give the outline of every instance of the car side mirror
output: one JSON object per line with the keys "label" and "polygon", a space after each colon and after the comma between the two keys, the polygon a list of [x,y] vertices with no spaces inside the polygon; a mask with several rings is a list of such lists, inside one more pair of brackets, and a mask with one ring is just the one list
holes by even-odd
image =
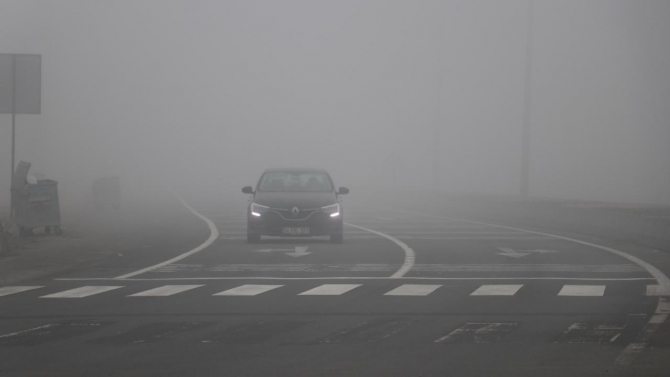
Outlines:
{"label": "car side mirror", "polygon": [[246,194],[253,194],[253,188],[250,186],[246,186],[242,188],[242,192]]}
{"label": "car side mirror", "polygon": [[339,195],[344,195],[349,193],[349,189],[345,187],[340,187],[337,193]]}

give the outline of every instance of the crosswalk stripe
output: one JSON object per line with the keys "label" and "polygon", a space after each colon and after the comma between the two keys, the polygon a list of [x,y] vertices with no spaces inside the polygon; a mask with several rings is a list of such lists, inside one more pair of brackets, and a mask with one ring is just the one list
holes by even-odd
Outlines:
{"label": "crosswalk stripe", "polygon": [[284,285],[243,285],[238,287],[234,288],[218,293],[214,294],[214,296],[254,296],[274,289],[282,287]]}
{"label": "crosswalk stripe", "polygon": [[469,295],[472,296],[498,296],[496,295],[509,296],[514,295],[523,285],[483,285]]}
{"label": "crosswalk stripe", "polygon": [[148,290],[127,296],[130,297],[156,297],[169,296],[203,286],[204,285],[166,285],[164,286]]}
{"label": "crosswalk stripe", "polygon": [[431,293],[442,286],[440,285],[434,285],[412,284],[405,284],[390,291],[384,294],[390,296],[425,296]]}
{"label": "crosswalk stripe", "polygon": [[90,296],[102,293],[120,288],[124,288],[121,286],[85,286],[61,292],[43,296],[40,298],[81,298]]}
{"label": "crosswalk stripe", "polygon": [[23,292],[40,288],[43,288],[43,286],[8,286],[6,287],[0,287],[0,297]]}
{"label": "crosswalk stripe", "polygon": [[606,286],[602,285],[564,285],[561,290],[558,294],[560,296],[603,296],[605,291]]}
{"label": "crosswalk stripe", "polygon": [[325,284],[299,294],[300,295],[339,295],[343,294],[362,285],[360,284]]}

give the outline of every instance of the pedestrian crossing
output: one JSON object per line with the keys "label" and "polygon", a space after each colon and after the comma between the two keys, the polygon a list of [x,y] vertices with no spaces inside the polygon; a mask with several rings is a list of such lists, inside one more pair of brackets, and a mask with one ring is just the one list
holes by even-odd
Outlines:
{"label": "pedestrian crossing", "polygon": [[121,286],[86,286],[51,294],[40,297],[42,298],[83,298],[121,288],[124,288]]}
{"label": "pedestrian crossing", "polygon": [[[533,284],[488,284],[480,285],[475,288],[471,285],[463,285],[454,290],[452,285],[446,290],[444,285],[436,284],[401,284],[380,294],[378,289],[373,290],[380,296],[415,296],[419,297],[439,294],[443,292],[465,296],[513,296],[520,295],[524,290],[536,294],[537,287],[528,287]],[[211,294],[211,296],[256,296],[289,289],[294,294],[298,296],[339,296],[349,294],[354,291],[360,291],[365,284],[320,284],[295,294],[295,285],[291,289],[285,285],[259,284],[244,284]],[[543,286],[541,294],[563,297],[602,297],[607,295],[607,285],[582,285],[566,284],[559,287],[559,285]],[[92,286],[88,285],[38,296],[47,299],[74,299],[102,295],[106,293],[124,288],[124,292],[133,287],[116,285],[112,286]],[[202,290],[208,286],[204,284],[198,285],[166,285],[155,287],[124,295],[128,297],[169,297],[195,291]],[[40,290],[44,291],[50,288],[43,286],[6,286],[0,288],[0,297],[12,296]],[[654,296],[656,291],[653,285],[644,286],[636,284],[637,290],[628,290],[626,295],[641,295]],[[622,295],[620,287],[614,295]]]}
{"label": "pedestrian crossing", "polygon": [[40,288],[44,288],[41,286],[11,286],[7,287],[0,287],[0,297],[9,295],[28,291]]}
{"label": "pedestrian crossing", "polygon": [[218,293],[214,294],[214,296],[254,296],[278,288],[282,287],[284,285],[245,285],[234,288]]}

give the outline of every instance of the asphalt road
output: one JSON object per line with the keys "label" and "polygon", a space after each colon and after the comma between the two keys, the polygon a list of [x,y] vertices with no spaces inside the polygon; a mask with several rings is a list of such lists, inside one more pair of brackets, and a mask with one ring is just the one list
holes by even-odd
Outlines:
{"label": "asphalt road", "polygon": [[159,240],[148,240],[149,248],[131,259],[0,288],[0,376],[519,376],[668,375],[670,368],[666,350],[649,346],[666,319],[668,307],[662,292],[664,272],[642,263],[653,250],[627,250],[628,245],[603,245],[547,231],[536,232],[452,219],[438,208],[431,214],[345,203],[345,243],[337,246],[322,239],[267,239],[256,245],[246,244],[244,197],[227,207],[218,203],[190,202],[192,211],[177,211],[174,216],[189,216],[197,226],[184,230],[184,238],[198,234],[198,241],[183,250],[166,252],[170,247]]}

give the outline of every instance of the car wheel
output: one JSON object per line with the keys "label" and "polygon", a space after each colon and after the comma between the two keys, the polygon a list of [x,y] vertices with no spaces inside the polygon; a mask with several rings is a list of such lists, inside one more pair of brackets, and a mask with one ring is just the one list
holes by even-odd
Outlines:
{"label": "car wheel", "polygon": [[341,231],[337,233],[335,233],[330,235],[330,242],[333,243],[339,244],[343,243],[343,232]]}

